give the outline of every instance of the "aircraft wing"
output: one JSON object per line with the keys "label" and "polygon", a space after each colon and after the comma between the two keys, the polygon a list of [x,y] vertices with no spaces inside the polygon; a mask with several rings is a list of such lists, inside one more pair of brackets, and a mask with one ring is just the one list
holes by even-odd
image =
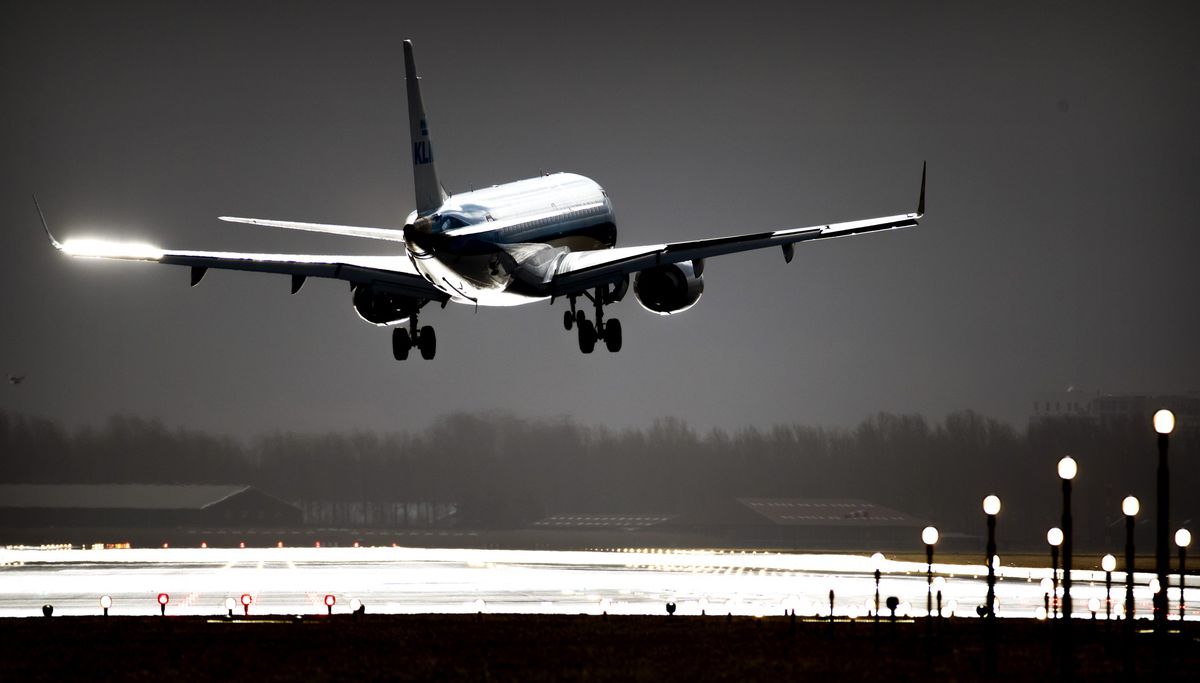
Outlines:
{"label": "aircraft wing", "polygon": [[770,247],[781,247],[788,263],[792,260],[794,245],[801,242],[842,237],[870,232],[905,228],[917,225],[925,211],[925,171],[924,166],[917,212],[877,218],[696,240],[656,245],[570,252],[560,259],[547,287],[551,296],[571,295],[612,282],[620,277],[658,266],[689,261],[698,262],[710,257]]}
{"label": "aircraft wing", "polygon": [[61,242],[51,234],[43,219],[43,226],[53,246],[60,251],[73,257],[112,259],[150,262],[191,267],[191,285],[197,284],[209,268],[292,275],[292,292],[297,291],[308,276],[345,280],[355,285],[373,285],[406,296],[443,302],[449,300],[449,295],[431,284],[419,275],[407,256],[339,255],[316,255],[167,250],[148,244],[86,239],[68,239]]}

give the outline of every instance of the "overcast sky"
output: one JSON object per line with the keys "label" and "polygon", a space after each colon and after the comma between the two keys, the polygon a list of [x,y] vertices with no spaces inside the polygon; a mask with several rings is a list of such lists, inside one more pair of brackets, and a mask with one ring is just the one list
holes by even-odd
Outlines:
{"label": "overcast sky", "polygon": [[[1070,386],[1111,391],[1200,390],[1200,323],[1196,266],[1200,245],[1200,54],[1194,46],[1195,13],[1179,6],[1048,2],[980,8],[979,3],[781,3],[779,8],[743,2],[706,12],[700,5],[517,3],[149,3],[32,4],[7,10],[1,30],[0,186],[0,371],[28,377],[0,388],[0,407],[81,425],[121,412],[238,435],[285,429],[408,429],[448,412],[501,409],[623,427],[677,415],[702,428],[801,423],[847,426],[876,411],[920,412],[932,418],[966,407],[1023,425],[1035,393]],[[630,297],[609,312],[624,323],[624,350],[583,356],[561,324],[562,302],[509,309],[429,308],[421,320],[439,331],[437,360],[392,361],[389,335],[354,314],[345,282],[312,280],[294,297],[284,276],[213,271],[193,290],[183,267],[69,260],[47,245],[28,194],[36,190],[58,235],[136,238],[175,248],[379,254],[387,245],[220,223],[218,214],[396,227],[413,207],[401,44],[413,39],[442,180],[454,191],[560,170],[582,173],[606,187],[616,206],[620,245],[665,242],[914,211],[922,159],[929,162],[928,215],[917,229],[803,245],[788,266],[777,249],[711,259],[700,305],[674,318],[651,316]]]}

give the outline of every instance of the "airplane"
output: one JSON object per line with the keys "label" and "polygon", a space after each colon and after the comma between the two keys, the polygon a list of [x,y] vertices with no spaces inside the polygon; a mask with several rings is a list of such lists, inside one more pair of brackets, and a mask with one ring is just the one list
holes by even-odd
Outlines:
{"label": "airplane", "polygon": [[[634,297],[648,312],[669,316],[692,308],[703,294],[705,262],[711,257],[770,247],[781,248],[785,261],[791,263],[797,243],[916,226],[925,213],[925,164],[916,213],[671,243],[618,247],[615,213],[607,192],[597,182],[578,174],[558,172],[451,195],[439,178],[411,42],[405,39],[403,47],[416,209],[407,216],[403,227],[365,227],[221,216],[221,221],[398,243],[395,255],[311,255],[168,250],[147,244],[87,239],[55,239],[34,196],[41,223],[53,247],[70,256],[154,262],[191,267],[191,286],[197,285],[211,268],[291,275],[291,293],[296,294],[310,276],[349,281],[354,309],[365,322],[391,329],[394,359],[405,360],[415,346],[426,361],[435,358],[437,342],[433,326],[419,326],[418,317],[426,305],[508,306],[564,299],[568,304],[561,323],[568,332],[575,328],[580,351],[590,355],[601,340],[608,352],[620,352],[623,343],[621,321],[605,317],[605,307],[623,300],[632,283]],[[595,312],[590,319],[584,309],[589,302]]]}

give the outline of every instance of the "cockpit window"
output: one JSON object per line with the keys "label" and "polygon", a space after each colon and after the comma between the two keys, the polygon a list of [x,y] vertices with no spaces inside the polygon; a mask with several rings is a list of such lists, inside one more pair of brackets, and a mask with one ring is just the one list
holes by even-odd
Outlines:
{"label": "cockpit window", "polygon": [[454,215],[445,215],[438,218],[435,225],[437,231],[444,231],[462,227],[469,225],[466,221],[459,217]]}

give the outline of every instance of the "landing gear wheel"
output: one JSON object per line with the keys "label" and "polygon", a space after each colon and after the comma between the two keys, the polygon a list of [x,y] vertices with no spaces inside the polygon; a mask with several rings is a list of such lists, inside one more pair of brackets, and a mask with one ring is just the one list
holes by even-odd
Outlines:
{"label": "landing gear wheel", "polygon": [[580,351],[586,354],[592,353],[595,347],[597,337],[594,325],[586,319],[578,323],[578,339]]}
{"label": "landing gear wheel", "polygon": [[417,344],[423,359],[427,360],[431,360],[435,357],[436,351],[436,335],[434,329],[430,326],[425,326],[420,329],[417,341]]}
{"label": "landing gear wheel", "polygon": [[402,361],[407,360],[412,344],[408,331],[400,328],[393,329],[392,347],[394,358],[398,361]]}
{"label": "landing gear wheel", "polygon": [[564,329],[571,332],[575,321],[575,317],[571,311],[564,311],[563,321]]}
{"label": "landing gear wheel", "polygon": [[574,315],[575,315],[575,320],[577,324],[581,324],[586,320],[585,315],[583,311],[576,311]]}
{"label": "landing gear wheel", "polygon": [[619,320],[615,319],[611,319],[605,323],[603,334],[605,344],[608,351],[614,353],[619,352],[622,347],[622,328]]}

